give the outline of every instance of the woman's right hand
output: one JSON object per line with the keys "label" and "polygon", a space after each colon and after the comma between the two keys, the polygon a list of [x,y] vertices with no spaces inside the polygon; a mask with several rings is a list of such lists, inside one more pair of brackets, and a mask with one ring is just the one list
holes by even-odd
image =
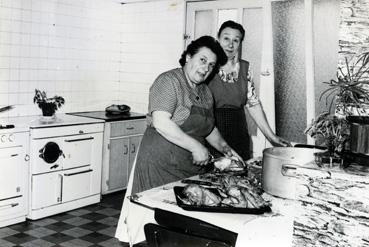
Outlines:
{"label": "woman's right hand", "polygon": [[194,148],[192,152],[193,160],[193,164],[202,166],[207,164],[209,161],[209,153],[208,149],[204,146],[200,144],[198,147]]}

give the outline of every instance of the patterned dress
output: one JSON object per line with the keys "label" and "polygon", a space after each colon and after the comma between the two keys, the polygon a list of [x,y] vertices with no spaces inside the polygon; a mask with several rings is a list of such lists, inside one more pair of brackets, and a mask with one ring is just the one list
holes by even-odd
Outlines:
{"label": "patterned dress", "polygon": [[192,164],[193,160],[192,155],[189,151],[180,147],[169,141],[159,134],[152,125],[152,113],[155,111],[164,111],[168,112],[172,115],[171,120],[177,124],[184,132],[205,145],[205,137],[210,134],[214,127],[213,104],[213,100],[211,92],[207,85],[203,84],[198,85],[194,88],[190,88],[182,69],[178,68],[161,74],[155,81],[150,89],[148,121],[148,127],[144,134],[137,157],[134,174],[132,192],[135,193],[185,178],[199,174],[199,167]]}

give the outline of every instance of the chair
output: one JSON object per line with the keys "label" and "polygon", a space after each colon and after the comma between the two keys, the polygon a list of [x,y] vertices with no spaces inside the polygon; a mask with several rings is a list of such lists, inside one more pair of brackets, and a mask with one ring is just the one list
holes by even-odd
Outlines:
{"label": "chair", "polygon": [[149,246],[156,247],[234,247],[237,238],[237,234],[206,222],[186,216],[159,209],[155,209],[155,219],[159,225],[150,223],[145,225],[144,228],[146,239]]}

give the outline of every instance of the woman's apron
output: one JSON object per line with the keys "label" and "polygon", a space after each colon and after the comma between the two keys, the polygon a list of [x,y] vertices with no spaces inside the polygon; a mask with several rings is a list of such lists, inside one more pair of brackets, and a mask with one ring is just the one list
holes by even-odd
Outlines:
{"label": "woman's apron", "polygon": [[[130,225],[135,225],[141,228],[140,234],[143,235],[143,226],[140,226],[134,216],[129,214],[130,208],[135,207],[135,213],[139,213],[140,208],[130,202],[128,198],[131,194],[137,193],[145,190],[199,174],[199,167],[194,165],[191,152],[176,145],[168,141],[156,131],[153,127],[149,126],[146,130],[131,172],[115,236],[122,241],[133,244],[138,237],[132,235],[138,231],[130,231]],[[208,109],[193,105],[191,108],[190,115],[180,127],[183,131],[203,144],[205,144],[205,137],[210,134],[214,126],[214,117],[212,109]],[[148,218],[154,217],[147,210],[142,210],[140,217],[145,219],[145,212]]]}
{"label": "woman's apron", "polygon": [[[250,151],[250,137],[248,133],[247,123],[244,108],[216,108],[215,111],[215,124],[222,136],[225,140],[243,159],[243,160],[247,160],[251,158]],[[219,153],[215,148],[209,147],[210,152],[216,157],[222,156],[224,154]]]}

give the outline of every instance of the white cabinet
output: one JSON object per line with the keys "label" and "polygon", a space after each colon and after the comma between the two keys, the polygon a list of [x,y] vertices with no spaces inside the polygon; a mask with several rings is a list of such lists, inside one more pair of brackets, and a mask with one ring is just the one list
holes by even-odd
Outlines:
{"label": "white cabinet", "polygon": [[144,132],[146,128],[146,118],[131,120],[108,122],[105,124],[104,141],[104,150],[102,178],[102,195],[124,189],[127,185],[130,172],[142,138]]}
{"label": "white cabinet", "polygon": [[29,168],[28,163],[29,157],[28,153],[29,149],[28,143],[29,139],[29,132],[23,132],[15,133],[9,132],[0,134],[0,227],[1,227],[17,223],[25,220],[27,212],[28,200],[28,178]]}
{"label": "white cabinet", "polygon": [[62,176],[60,172],[53,172],[55,173],[50,173],[38,175],[33,175],[31,184],[33,189],[31,193],[31,204],[32,210],[39,209],[43,207],[47,207],[50,206],[55,205],[61,202],[62,192]]}

